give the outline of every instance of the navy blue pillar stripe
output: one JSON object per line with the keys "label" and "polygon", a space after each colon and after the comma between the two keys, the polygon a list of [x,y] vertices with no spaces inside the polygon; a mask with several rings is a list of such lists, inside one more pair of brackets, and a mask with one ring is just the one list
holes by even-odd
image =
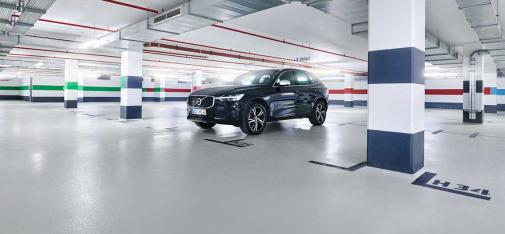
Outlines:
{"label": "navy blue pillar stripe", "polygon": [[142,84],[143,78],[138,76],[124,76],[122,77],[121,78],[121,88],[142,88]]}
{"label": "navy blue pillar stripe", "polygon": [[[476,80],[476,93],[482,93],[484,92],[483,81],[481,80]],[[468,80],[464,80],[466,81],[463,81],[463,92],[466,93],[470,93],[470,84]]]}
{"label": "navy blue pillar stripe", "polygon": [[[121,101],[120,114],[120,119],[138,119],[142,118],[142,108],[141,104],[142,100],[142,84],[143,78],[138,76],[121,76],[121,82],[122,96],[126,92],[128,99]],[[135,95],[140,95],[136,101]],[[135,93],[134,96],[130,96],[131,92]]]}
{"label": "navy blue pillar stripe", "polygon": [[120,115],[122,119],[141,119],[142,117],[142,106],[121,106],[120,109]]}
{"label": "navy blue pillar stripe", "polygon": [[413,134],[380,131],[368,129],[367,138],[368,143],[367,150],[367,158],[368,166],[374,167],[407,173],[414,173],[424,167],[424,131]]}
{"label": "navy blue pillar stripe", "polygon": [[497,107],[497,111],[504,112],[505,110],[505,104],[498,104]]}
{"label": "navy blue pillar stripe", "polygon": [[402,48],[384,50],[372,51],[367,52],[369,56],[368,69],[369,73],[368,84],[407,83],[425,84],[424,73],[425,53],[417,48],[413,47],[408,47]]}
{"label": "navy blue pillar stripe", "polygon": [[78,104],[78,101],[76,100],[64,100],[64,108],[77,108]]}

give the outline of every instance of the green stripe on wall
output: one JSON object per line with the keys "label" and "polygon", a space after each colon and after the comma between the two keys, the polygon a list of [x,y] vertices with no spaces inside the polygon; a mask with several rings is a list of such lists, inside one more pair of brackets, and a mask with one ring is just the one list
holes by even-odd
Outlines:
{"label": "green stripe on wall", "polygon": [[79,90],[86,91],[92,91],[109,92],[117,92],[121,91],[121,87],[107,87],[89,86],[79,86]]}
{"label": "green stripe on wall", "polygon": [[63,91],[64,86],[59,86],[43,85],[33,85],[32,88],[32,90],[42,90],[59,91]]}
{"label": "green stripe on wall", "polygon": [[29,90],[30,89],[29,86],[21,86],[20,85],[19,90]]}
{"label": "green stripe on wall", "polygon": [[0,90],[20,90],[20,87],[18,86],[0,86]]}
{"label": "green stripe on wall", "polygon": [[65,89],[70,90],[77,90],[78,88],[78,83],[76,82],[66,82],[65,85]]}

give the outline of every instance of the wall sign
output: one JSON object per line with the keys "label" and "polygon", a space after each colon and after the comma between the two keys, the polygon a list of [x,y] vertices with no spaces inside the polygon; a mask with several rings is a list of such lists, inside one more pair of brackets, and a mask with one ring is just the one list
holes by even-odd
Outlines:
{"label": "wall sign", "polygon": [[489,190],[480,188],[472,187],[463,184],[455,183],[436,178],[437,174],[429,172],[425,172],[411,184],[438,190],[452,193],[471,197],[486,200],[491,200],[491,195]]}

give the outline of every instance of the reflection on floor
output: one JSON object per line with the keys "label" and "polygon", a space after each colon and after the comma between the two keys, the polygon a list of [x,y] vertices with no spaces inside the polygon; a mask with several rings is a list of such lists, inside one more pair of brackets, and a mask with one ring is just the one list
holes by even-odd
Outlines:
{"label": "reflection on floor", "polygon": [[[61,104],[36,104],[21,102],[0,102],[0,232],[7,233],[215,233],[223,234],[302,233],[502,233],[505,227],[505,116],[487,115],[484,125],[462,125],[460,111],[428,110],[426,114],[425,168],[414,176],[366,167],[351,171],[309,163],[315,161],[347,168],[366,160],[366,109],[335,107],[330,108],[327,123],[322,127],[312,127],[307,119],[302,119],[271,123],[261,136],[244,136],[238,127],[218,126],[211,130],[201,130],[185,119],[185,104],[176,102],[144,104],[144,120],[119,121],[119,104],[80,104],[78,111],[63,110]],[[489,201],[412,185],[413,181],[426,171],[434,173],[441,179],[481,189],[488,189],[491,197]],[[237,147],[206,140],[226,141],[243,139],[248,147]]]}

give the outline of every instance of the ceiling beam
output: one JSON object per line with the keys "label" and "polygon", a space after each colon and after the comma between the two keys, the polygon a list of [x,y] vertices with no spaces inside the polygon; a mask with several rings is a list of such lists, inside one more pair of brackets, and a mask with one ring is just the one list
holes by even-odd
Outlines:
{"label": "ceiling beam", "polygon": [[[46,14],[47,11],[46,10],[38,9],[33,8],[25,7],[24,12],[34,13],[39,14]],[[4,3],[0,3],[0,8],[2,8],[14,10],[18,10],[18,7],[16,5],[12,4]]]}

